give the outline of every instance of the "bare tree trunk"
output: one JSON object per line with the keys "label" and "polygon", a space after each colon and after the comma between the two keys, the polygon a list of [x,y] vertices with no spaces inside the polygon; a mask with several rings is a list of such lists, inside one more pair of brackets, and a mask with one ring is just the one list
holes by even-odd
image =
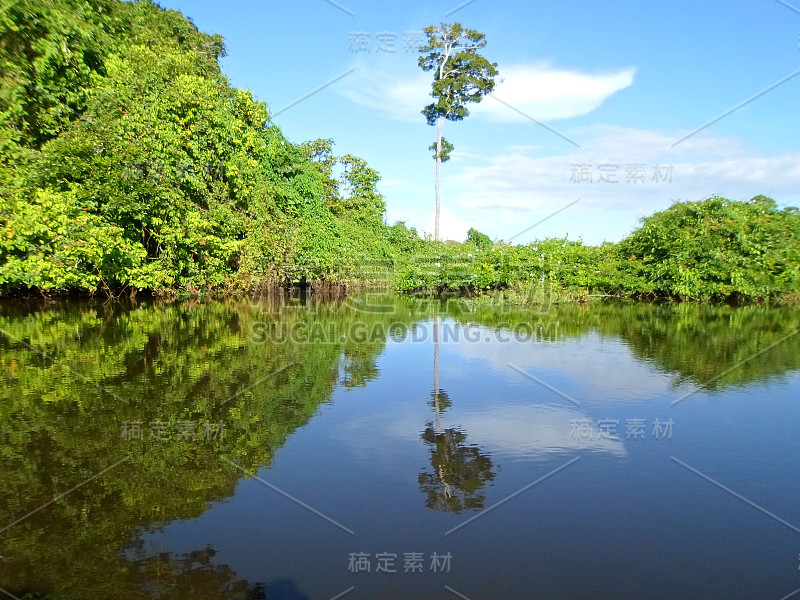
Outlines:
{"label": "bare tree trunk", "polygon": [[440,242],[440,227],[439,223],[440,219],[440,178],[442,138],[443,118],[439,117],[437,120],[437,135],[436,158],[435,181],[435,240]]}
{"label": "bare tree trunk", "polygon": [[439,396],[439,316],[434,316],[433,329],[434,355],[434,401],[435,423],[435,433],[440,434],[441,432]]}

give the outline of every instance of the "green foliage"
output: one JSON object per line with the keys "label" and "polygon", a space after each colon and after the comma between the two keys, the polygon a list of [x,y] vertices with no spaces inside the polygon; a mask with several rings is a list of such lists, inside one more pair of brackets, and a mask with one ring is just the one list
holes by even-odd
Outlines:
{"label": "green foliage", "polygon": [[86,288],[94,293],[100,287],[118,287],[120,282],[114,278],[105,280],[103,274],[125,273],[136,286],[145,287],[147,276],[144,249],[124,238],[122,228],[86,211],[77,200],[73,192],[55,192],[40,190],[27,201],[16,198],[8,208],[5,233],[0,237],[0,262],[3,266],[0,276],[0,286],[10,283],[22,284],[29,288],[52,289]]}
{"label": "green foliage", "polygon": [[424,29],[428,42],[419,48],[420,56],[418,62],[420,68],[424,71],[434,71],[431,95],[436,101],[422,109],[429,125],[434,125],[440,118],[453,121],[461,120],[470,114],[466,103],[478,102],[486,95],[493,91],[498,72],[496,63],[491,63],[477,52],[486,46],[485,35],[472,29],[465,29],[459,22],[451,25],[442,23],[438,26],[430,26]]}
{"label": "green foliage", "polygon": [[393,249],[401,253],[411,253],[422,247],[422,241],[415,227],[408,228],[404,221],[399,221],[388,228],[388,240]]}
{"label": "green foliage", "polygon": [[75,116],[83,113],[94,80],[105,73],[102,56],[109,39],[96,25],[108,18],[113,3],[101,0],[64,2],[3,0],[0,5],[0,127],[4,130],[6,142],[18,143],[31,148],[39,148],[44,142],[57,136]]}
{"label": "green foliage", "polygon": [[611,244],[599,247],[585,246],[581,242],[564,239],[549,239],[522,246],[516,246],[500,242],[493,243],[483,234],[471,228],[467,241],[462,244],[426,242],[414,257],[402,263],[398,273],[397,286],[401,291],[495,293],[513,288],[516,301],[523,303],[540,303],[606,293],[609,288],[620,281],[620,266]]}
{"label": "green foliage", "polygon": [[627,260],[626,268],[641,283],[629,291],[690,299],[765,298],[800,292],[800,213],[794,208],[779,209],[774,201],[763,196],[758,196],[747,202],[734,202],[721,197],[715,197],[699,202],[680,202],[643,220],[640,228],[619,244],[619,255]]}
{"label": "green foliage", "polygon": [[475,244],[476,247],[483,250],[491,248],[493,245],[491,238],[487,235],[479,231],[474,228],[470,228],[468,232],[467,238],[466,242]]}
{"label": "green foliage", "polygon": [[330,206],[337,201],[339,194],[339,188],[340,182],[334,177],[334,169],[338,160],[333,154],[333,145],[334,143],[332,139],[318,139],[301,143],[300,147],[314,164],[319,171],[323,178],[324,186],[324,201]]}
{"label": "green foliage", "polygon": [[483,234],[471,228],[465,244],[425,242],[412,259],[402,262],[397,281],[398,289],[405,291],[442,292],[504,292],[501,299],[522,303],[582,299],[592,296],[643,297],[663,296],[689,300],[796,298],[800,290],[800,213],[794,208],[779,209],[771,199],[760,196],[748,202],[736,202],[717,197],[701,202],[684,202],[644,219],[641,227],[618,244],[605,243],[600,246],[585,246],[582,242],[563,239],[545,239],[526,245],[494,244]]}
{"label": "green foliage", "polygon": [[266,105],[255,100],[249,92],[230,87],[216,62],[225,53],[221,37],[202,34],[181,13],[162,9],[147,1],[20,0],[11,2],[0,18],[0,206],[4,227],[0,248],[0,292],[78,292],[118,294],[130,287],[159,293],[246,288],[270,282],[291,283],[304,279],[336,280],[345,264],[342,249],[372,243],[374,255],[390,254],[383,218],[386,204],[374,188],[380,176],[360,158],[349,155],[342,158],[347,194],[341,195],[332,174],[332,141],[323,139],[297,147],[272,123]]}
{"label": "green foliage", "polygon": [[354,219],[368,228],[375,230],[383,228],[386,205],[382,195],[377,192],[376,185],[380,178],[379,172],[369,167],[363,159],[349,154],[341,157],[340,161],[344,169],[343,180],[344,193],[332,207],[332,213]]}
{"label": "green foliage", "polygon": [[[450,153],[454,148],[453,144],[448,141],[443,137],[441,139],[441,147],[440,151],[438,155],[442,163],[447,162],[451,158]],[[433,158],[436,159],[437,157],[437,143],[436,141],[428,147],[433,153]]]}

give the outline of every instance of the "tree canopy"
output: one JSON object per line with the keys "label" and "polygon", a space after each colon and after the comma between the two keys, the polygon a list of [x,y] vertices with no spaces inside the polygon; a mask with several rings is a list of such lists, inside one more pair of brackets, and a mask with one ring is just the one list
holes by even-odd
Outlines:
{"label": "tree canopy", "polygon": [[461,120],[470,114],[466,104],[473,102],[479,102],[494,89],[495,78],[498,74],[497,66],[478,53],[486,44],[485,35],[475,30],[464,28],[460,23],[442,24],[438,26],[429,26],[423,31],[427,36],[427,43],[419,48],[420,56],[418,62],[420,68],[424,71],[433,71],[434,75],[431,94],[435,101],[427,106],[422,111],[429,125],[435,125],[439,118],[455,121]]}
{"label": "tree canopy", "polygon": [[383,198],[375,189],[380,177],[363,159],[350,155],[343,157],[348,194],[342,196],[330,168],[332,142],[295,146],[272,121],[267,105],[254,99],[250,92],[231,87],[217,64],[225,49],[221,37],[202,33],[179,12],[162,9],[149,1],[95,0],[3,0],[0,21],[0,209],[3,226],[0,236],[0,291],[72,291],[115,294],[132,289],[163,291],[248,287],[254,282],[334,279],[364,255],[387,253]]}

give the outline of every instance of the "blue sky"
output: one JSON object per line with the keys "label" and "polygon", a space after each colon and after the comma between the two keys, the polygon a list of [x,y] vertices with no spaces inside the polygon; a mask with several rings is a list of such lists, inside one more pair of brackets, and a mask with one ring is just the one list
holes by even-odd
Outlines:
{"label": "blue sky", "polygon": [[[224,35],[228,53],[221,66],[235,86],[252,90],[257,99],[265,101],[287,137],[296,142],[317,138],[334,138],[336,154],[358,154],[381,173],[389,223],[401,219],[423,231],[432,232],[434,163],[427,148],[436,137],[419,112],[429,101],[430,77],[416,66],[418,54],[404,47],[427,25],[456,21],[485,33],[488,43],[482,54],[498,64],[501,79],[492,98],[486,98],[465,121],[445,124],[445,135],[455,146],[451,161],[444,165],[442,183],[442,231],[448,238],[461,240],[472,225],[494,238],[525,242],[538,238],[564,235],[590,243],[619,240],[636,227],[639,218],[668,207],[674,200],[697,200],[716,194],[743,200],[763,192],[783,205],[800,205],[800,154],[797,143],[800,126],[800,0],[771,0],[646,3],[623,0],[615,3],[433,0],[413,2],[368,2],[364,0],[298,0],[292,3],[257,0],[161,0],[162,7],[180,10],[205,32]],[[676,145],[680,139],[789,76],[787,80]],[[301,97],[340,76],[336,81],[296,104]],[[394,45],[379,50],[380,38],[394,40]],[[354,39],[368,40],[369,48],[353,43]],[[547,218],[523,234],[518,233]]]}

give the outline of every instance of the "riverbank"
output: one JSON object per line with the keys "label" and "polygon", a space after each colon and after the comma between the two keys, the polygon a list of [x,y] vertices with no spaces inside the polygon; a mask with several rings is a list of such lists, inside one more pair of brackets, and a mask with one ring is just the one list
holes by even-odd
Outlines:
{"label": "riverbank", "polygon": [[[739,202],[717,196],[698,202],[679,202],[644,219],[639,228],[619,242],[588,246],[579,240],[547,239],[516,246],[471,229],[463,242],[423,240],[414,227],[386,221],[386,199],[379,191],[380,174],[357,155],[335,155],[330,138],[293,143],[273,121],[267,105],[228,83],[218,64],[225,51],[221,36],[203,34],[181,14],[146,2],[103,1],[108,10],[101,14],[63,0],[47,3],[34,24],[20,4],[9,16],[8,43],[0,48],[7,70],[21,75],[0,82],[0,150],[0,296],[196,297],[206,295],[234,296],[297,287],[335,296],[363,287],[379,286],[405,293],[491,295],[532,303],[605,297],[715,301],[769,301],[800,296],[800,212],[762,196]],[[37,54],[47,55],[47,69],[30,60]],[[61,49],[64,37],[72,39],[69,60]]]}

